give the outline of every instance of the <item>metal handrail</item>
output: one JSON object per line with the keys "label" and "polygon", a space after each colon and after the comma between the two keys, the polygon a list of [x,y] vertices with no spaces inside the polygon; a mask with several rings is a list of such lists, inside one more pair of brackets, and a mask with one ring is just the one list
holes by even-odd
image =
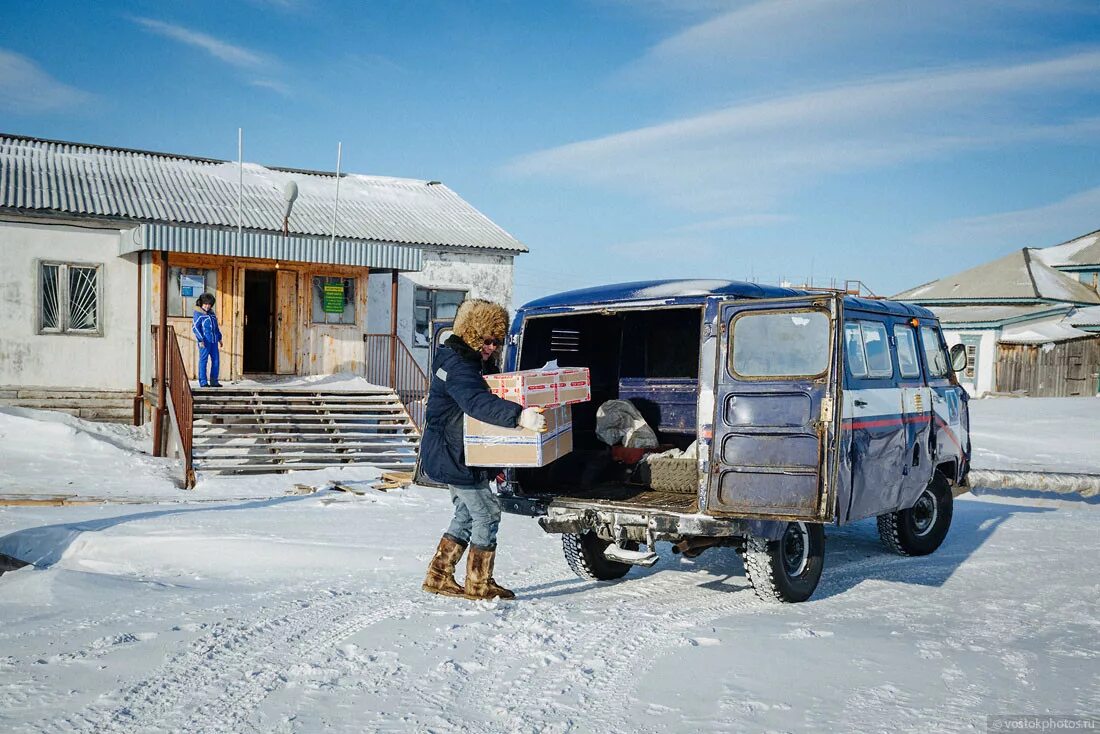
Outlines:
{"label": "metal handrail", "polygon": [[[174,327],[169,324],[166,333],[169,338],[167,373],[166,383],[169,407],[175,420],[183,454],[185,485],[189,489],[195,485],[195,475],[193,469],[193,396],[182,353]],[[158,327],[153,325],[153,333],[157,335]]]}
{"label": "metal handrail", "polygon": [[394,334],[364,334],[364,377],[371,383],[388,387],[395,390],[417,428],[422,430],[429,384],[429,380],[405,343]]}

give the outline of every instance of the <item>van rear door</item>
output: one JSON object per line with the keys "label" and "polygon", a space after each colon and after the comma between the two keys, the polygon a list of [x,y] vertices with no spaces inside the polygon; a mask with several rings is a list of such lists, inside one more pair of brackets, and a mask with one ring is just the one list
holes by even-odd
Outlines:
{"label": "van rear door", "polygon": [[750,301],[723,299],[718,303],[719,343],[716,352],[714,436],[711,445],[708,512],[717,515],[773,519],[832,520],[834,511],[840,417],[840,346],[838,337],[842,303],[839,295],[827,295]]}

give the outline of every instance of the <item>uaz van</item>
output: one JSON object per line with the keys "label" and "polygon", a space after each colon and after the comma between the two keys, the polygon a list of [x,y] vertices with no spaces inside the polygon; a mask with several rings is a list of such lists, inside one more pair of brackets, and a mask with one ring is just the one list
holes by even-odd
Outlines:
{"label": "uaz van", "polygon": [[[959,350],[949,355],[935,314],[921,307],[830,292],[801,291],[742,282],[705,280],[639,282],[573,291],[532,301],[518,310],[507,340],[504,370],[534,369],[550,362],[591,368],[592,401],[573,406],[573,452],[540,469],[508,469],[501,491],[505,511],[536,517],[546,532],[563,534],[564,554],[572,570],[585,579],[609,580],[623,577],[633,565],[653,565],[656,541],[673,542],[675,552],[693,556],[713,546],[732,546],[742,554],[747,575],[760,597],[794,603],[811,597],[823,571],[824,523],[840,525],[875,516],[885,547],[904,555],[928,555],[942,543],[951,523],[953,495],[966,485],[970,454],[967,396],[953,374],[966,356]],[[597,408],[607,400],[629,400],[655,432],[662,447],[688,451],[686,488],[654,487],[638,463],[616,461],[613,450],[596,436]]]}

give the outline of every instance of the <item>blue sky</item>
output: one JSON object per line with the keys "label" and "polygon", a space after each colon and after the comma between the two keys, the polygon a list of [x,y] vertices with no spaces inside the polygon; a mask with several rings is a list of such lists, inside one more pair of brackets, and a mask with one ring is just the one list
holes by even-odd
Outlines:
{"label": "blue sky", "polygon": [[245,159],[270,165],[333,169],[337,141],[343,141],[345,171],[442,180],[532,248],[517,261],[517,301],[602,282],[668,277],[749,278],[763,282],[860,279],[879,295],[893,293],[1023,247],[1051,245],[1100,227],[1100,2],[1093,0],[579,0],[487,2],[269,0],[66,2],[8,3],[0,33],[0,132],[235,159],[237,127],[245,128]]}

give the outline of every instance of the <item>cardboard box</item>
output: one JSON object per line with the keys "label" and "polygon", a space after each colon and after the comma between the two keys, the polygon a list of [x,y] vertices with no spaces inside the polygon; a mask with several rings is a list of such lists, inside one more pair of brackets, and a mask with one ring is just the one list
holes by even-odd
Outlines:
{"label": "cardboard box", "polygon": [[541,467],[572,451],[572,432],[571,407],[563,406],[544,410],[547,423],[547,431],[541,434],[522,428],[504,428],[479,421],[464,415],[464,439],[465,459],[467,466],[498,467]]}
{"label": "cardboard box", "polygon": [[538,369],[489,375],[485,377],[490,389],[495,395],[519,404],[524,407],[537,406],[547,408],[583,402],[591,400],[591,385],[589,369],[585,367],[560,367],[562,368]]}

